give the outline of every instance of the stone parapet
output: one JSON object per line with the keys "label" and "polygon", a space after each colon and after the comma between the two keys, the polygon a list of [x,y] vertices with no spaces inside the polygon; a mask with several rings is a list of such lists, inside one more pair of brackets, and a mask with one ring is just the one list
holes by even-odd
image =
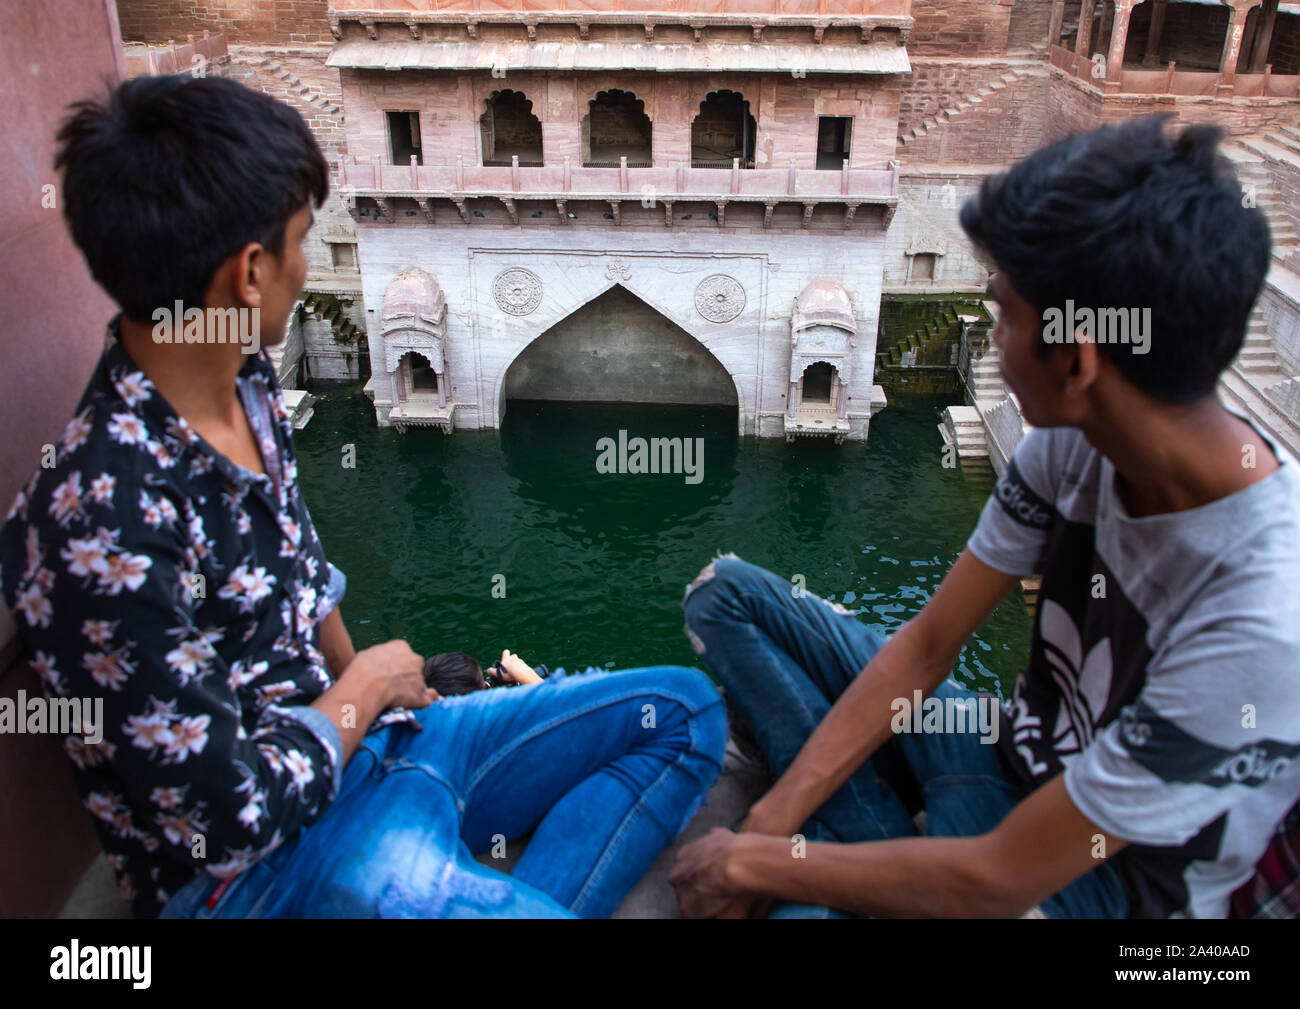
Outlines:
{"label": "stone parapet", "polygon": [[328,25],[334,37],[341,40],[356,34],[374,41],[403,39],[419,42],[431,38],[461,37],[475,39],[501,34],[533,40],[559,32],[568,32],[583,40],[605,38],[632,29],[643,34],[646,41],[677,40],[704,42],[766,41],[765,35],[797,36],[814,44],[849,39],[868,42],[890,39],[897,45],[905,44],[912,25],[911,0],[750,0],[728,4],[725,11],[709,0],[680,0],[668,11],[641,0],[516,0],[512,3],[473,0],[344,0],[328,7]]}

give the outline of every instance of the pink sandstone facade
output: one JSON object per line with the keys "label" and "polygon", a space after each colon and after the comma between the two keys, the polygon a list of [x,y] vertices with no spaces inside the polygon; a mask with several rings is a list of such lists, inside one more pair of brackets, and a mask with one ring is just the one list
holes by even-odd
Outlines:
{"label": "pink sandstone facade", "polygon": [[[1275,429],[1293,424],[1300,342],[1292,278],[1295,171],[1289,152],[1300,77],[1300,8],[1273,0],[684,0],[656,4],[625,0],[191,0],[173,4],[120,0],[124,39],[152,43],[220,32],[229,55],[221,71],[296,105],[314,129],[333,167],[335,191],[312,240],[312,279],[282,367],[285,379],[360,377],[368,369],[378,423],[456,429],[498,426],[512,397],[736,403],[742,433],[865,438],[871,414],[883,405],[880,367],[896,382],[927,355],[915,342],[878,346],[883,301],[918,297],[980,299],[989,278],[957,227],[955,210],[985,175],[1072,131],[1156,111],[1224,125],[1241,178],[1274,223],[1279,278],[1261,300],[1233,395],[1255,403]],[[961,318],[953,357],[996,465],[1018,438],[1018,411],[998,379],[984,314]],[[384,306],[390,284],[415,269],[428,278],[425,301],[444,305],[438,319],[395,327]],[[801,293],[837,285],[852,321],[794,338]]]}

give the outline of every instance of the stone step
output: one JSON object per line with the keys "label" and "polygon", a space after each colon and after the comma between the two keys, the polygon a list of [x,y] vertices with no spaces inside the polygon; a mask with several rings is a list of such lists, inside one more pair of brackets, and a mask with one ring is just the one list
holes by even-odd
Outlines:
{"label": "stone step", "polygon": [[1265,139],[1270,142],[1275,143],[1300,154],[1300,141],[1295,138],[1287,136],[1279,132],[1272,132],[1264,135]]}
{"label": "stone step", "polygon": [[1300,154],[1285,147],[1280,146],[1267,140],[1250,137],[1239,141],[1244,147],[1264,157],[1270,161],[1280,162],[1300,169]]}

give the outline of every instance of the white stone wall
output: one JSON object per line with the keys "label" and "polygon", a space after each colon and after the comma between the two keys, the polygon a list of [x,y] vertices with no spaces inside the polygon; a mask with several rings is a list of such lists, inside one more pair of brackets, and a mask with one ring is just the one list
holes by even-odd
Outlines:
{"label": "white stone wall", "polygon": [[1300,304],[1292,297],[1271,282],[1271,277],[1260,295],[1259,303],[1262,308],[1268,332],[1272,338],[1282,373],[1290,376],[1300,376]]}
{"label": "white stone wall", "polygon": [[[389,282],[405,266],[415,264],[436,277],[448,301],[446,346],[456,428],[497,427],[504,411],[504,378],[511,363],[534,338],[617,282],[698,339],[725,367],[736,383],[740,433],[781,437],[790,373],[790,320],[796,295],[811,279],[826,278],[840,283],[852,297],[858,328],[848,414],[854,438],[865,438],[870,414],[884,238],[881,232],[770,234],[742,229],[658,234],[643,230],[556,228],[528,230],[488,227],[446,228],[360,224],[357,229],[377,413],[383,423],[391,404],[377,310]],[[709,321],[696,306],[697,285],[718,273],[733,278],[745,294],[739,314],[726,322]],[[502,272],[517,267],[531,272],[540,284],[540,297],[525,315],[503,311],[494,296],[494,282]]]}
{"label": "white stone wall", "polygon": [[[983,292],[987,287],[988,271],[974,256],[973,249],[958,223],[958,212],[965,199],[977,190],[983,176],[936,170],[932,172],[911,171],[901,176],[899,205],[889,230],[885,253],[883,288],[888,293],[922,293]],[[909,277],[909,254],[911,248],[938,252],[933,281],[922,281]]]}

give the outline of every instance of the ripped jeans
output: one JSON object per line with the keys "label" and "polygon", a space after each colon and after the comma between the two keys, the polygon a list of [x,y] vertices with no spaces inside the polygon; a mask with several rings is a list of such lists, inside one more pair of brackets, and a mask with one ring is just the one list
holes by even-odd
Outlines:
{"label": "ripped jeans", "polygon": [[[688,638],[723,686],[728,699],[751,728],[773,774],[782,775],[835,702],[885,641],[845,608],[808,593],[796,597],[791,582],[732,555],[714,560],[687,589],[683,604]],[[927,836],[972,837],[991,831],[1028,792],[1004,763],[996,747],[971,732],[897,733],[868,760],[815,812],[800,831],[807,840],[849,843],[917,835],[910,807],[925,806]],[[1128,901],[1115,865],[1104,862],[1043,902],[1039,910],[1046,917],[1125,917]],[[774,902],[771,917],[851,917],[829,908]],[[933,691],[933,697],[973,700],[976,696],[950,679]]]}
{"label": "ripped jeans", "polygon": [[[424,731],[394,724],[368,734],[345,767],[337,798],[318,820],[244,872],[213,900],[219,881],[205,873],[173,895],[162,917],[607,917],[696,812],[721,770],[726,734],[723,700],[713,683],[699,670],[662,666],[615,672],[592,672],[546,683],[446,698],[416,712]],[[530,831],[532,837],[510,876],[475,862],[473,853],[499,851]]]}

